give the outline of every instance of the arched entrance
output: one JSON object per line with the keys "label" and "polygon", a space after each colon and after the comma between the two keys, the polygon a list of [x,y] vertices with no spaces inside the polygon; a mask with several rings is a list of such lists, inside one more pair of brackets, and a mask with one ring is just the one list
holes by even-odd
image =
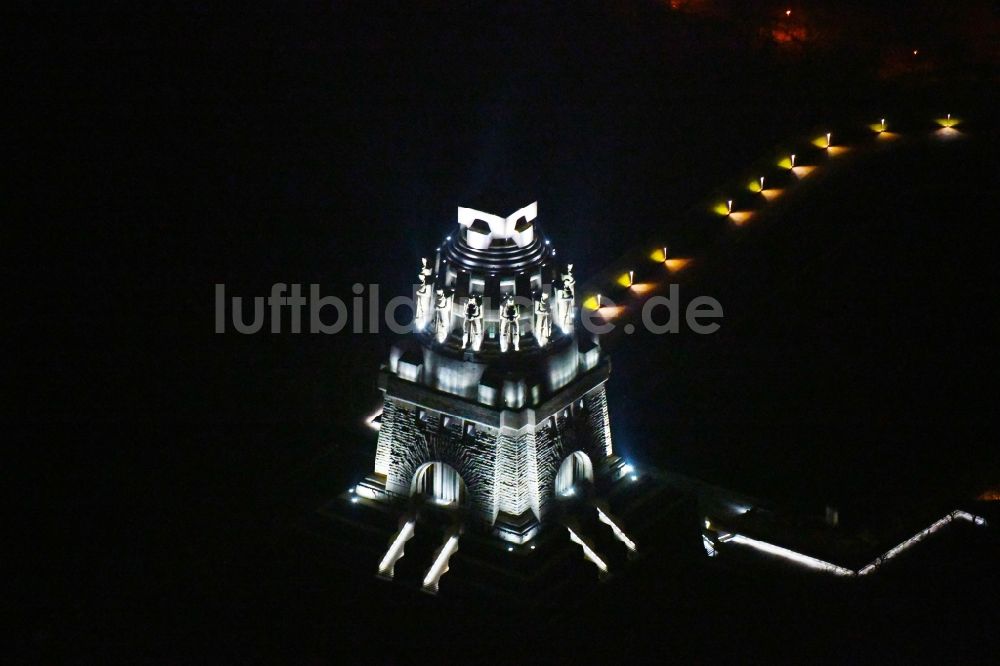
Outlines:
{"label": "arched entrance", "polygon": [[582,480],[593,481],[593,466],[588,455],[580,451],[575,451],[565,458],[561,464],[555,478],[555,490],[557,495],[566,496],[574,493],[573,487]]}
{"label": "arched entrance", "polygon": [[420,466],[414,475],[411,487],[411,496],[423,496],[434,503],[442,505],[463,505],[466,501],[466,487],[458,472],[451,466],[441,462],[430,462]]}

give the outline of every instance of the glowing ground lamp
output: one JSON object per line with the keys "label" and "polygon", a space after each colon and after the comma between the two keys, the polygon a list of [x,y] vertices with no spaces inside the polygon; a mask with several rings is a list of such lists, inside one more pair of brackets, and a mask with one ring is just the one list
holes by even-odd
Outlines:
{"label": "glowing ground lamp", "polygon": [[830,149],[832,146],[832,133],[828,132],[823,136],[818,137],[812,141],[812,144],[822,149]]}
{"label": "glowing ground lamp", "polygon": [[879,139],[892,138],[897,136],[887,131],[886,118],[881,118],[879,123],[874,123],[867,125],[871,130],[877,134]]}
{"label": "glowing ground lamp", "polygon": [[828,132],[823,136],[816,138],[812,143],[818,147],[827,151],[827,154],[831,157],[835,157],[844,153],[850,149],[846,146],[834,146],[832,143],[832,133]]}
{"label": "glowing ground lamp", "polygon": [[616,279],[616,283],[626,288],[631,288],[634,284],[634,270],[630,270],[622,274]]}
{"label": "glowing ground lamp", "polygon": [[948,113],[945,118],[940,118],[936,119],[936,123],[943,128],[951,128],[956,125],[960,123],[960,119],[952,118],[952,114]]}
{"label": "glowing ground lamp", "polygon": [[775,165],[782,169],[786,169],[790,170],[794,168],[795,164],[795,154],[790,154],[789,156],[781,158]]}

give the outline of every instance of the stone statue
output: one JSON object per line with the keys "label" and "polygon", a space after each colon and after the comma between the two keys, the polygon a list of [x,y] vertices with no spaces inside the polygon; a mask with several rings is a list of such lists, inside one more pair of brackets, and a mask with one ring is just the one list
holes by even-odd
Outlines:
{"label": "stone statue", "polygon": [[515,301],[514,296],[511,294],[505,297],[500,310],[500,344],[501,352],[507,352],[511,347],[515,351],[519,351],[519,341],[520,335],[519,318],[520,310]]}
{"label": "stone statue", "polygon": [[421,278],[427,278],[431,276],[433,272],[429,265],[427,258],[421,258],[421,268],[419,274]]}
{"label": "stone statue", "polygon": [[447,338],[450,332],[451,324],[452,297],[450,294],[446,294],[444,290],[438,289],[435,293],[434,320],[434,330],[436,339],[439,343],[443,343]]}
{"label": "stone statue", "polygon": [[575,293],[575,279],[572,273],[573,269],[573,264],[567,264],[567,272],[561,275],[564,290],[569,289],[571,293]]}
{"label": "stone statue", "polygon": [[564,333],[570,333],[573,328],[575,301],[575,279],[572,274],[573,264],[568,264],[566,273],[562,274],[562,287],[557,297],[556,312],[558,325]]}
{"label": "stone statue", "polygon": [[465,311],[465,318],[463,324],[463,336],[462,345],[463,349],[471,348],[474,351],[479,351],[483,340],[483,330],[482,297],[479,295],[471,295],[467,301]]}
{"label": "stone statue", "polygon": [[418,277],[414,310],[415,310],[415,322],[417,330],[423,330],[427,325],[431,315],[431,304],[433,287],[432,270],[429,266],[426,258],[421,259],[422,265]]}
{"label": "stone statue", "polygon": [[547,343],[551,336],[552,331],[551,318],[551,312],[548,292],[543,291],[539,299],[534,301],[533,332],[539,347],[544,347]]}

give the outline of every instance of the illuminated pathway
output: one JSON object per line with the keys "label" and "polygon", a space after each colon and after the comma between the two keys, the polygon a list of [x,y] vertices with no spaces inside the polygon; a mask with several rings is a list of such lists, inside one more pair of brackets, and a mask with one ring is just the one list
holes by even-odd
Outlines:
{"label": "illuminated pathway", "polygon": [[866,564],[853,568],[835,563],[817,556],[804,553],[757,537],[762,528],[767,529],[766,525],[741,524],[741,518],[768,504],[757,499],[674,472],[650,471],[660,477],[665,483],[682,492],[699,496],[699,508],[703,512],[702,545],[708,557],[716,557],[730,547],[746,548],[778,558],[812,570],[843,577],[866,576],[876,572],[886,563],[936,533],[959,521],[967,522],[978,527],[985,527],[989,524],[984,517],[961,509],[952,511],[879,555]]}
{"label": "illuminated pathway", "polygon": [[[803,182],[829,170],[845,156],[858,155],[895,144],[906,134],[890,131],[891,125],[885,117],[863,128],[869,138],[851,144],[839,142],[835,132],[824,132],[799,143],[784,154],[768,161],[772,166],[749,179],[742,188],[734,188],[727,199],[710,201],[703,206],[726,222],[731,231],[738,231],[750,225],[776,202],[796,192]],[[698,258],[685,254],[675,255],[668,242],[661,242],[652,247],[634,249],[579,288],[581,309],[595,313],[598,319],[608,322],[637,313],[648,298],[667,288],[680,274],[698,262]],[[933,120],[936,130],[916,137],[946,140],[964,135],[956,128],[962,121],[950,114]],[[660,266],[667,272],[650,272],[650,262]]]}
{"label": "illuminated pathway", "polygon": [[454,529],[446,538],[433,563],[423,579],[422,590],[435,594],[438,592],[438,587],[440,579],[449,569],[448,563],[451,557],[458,549],[459,534]]}
{"label": "illuminated pathway", "polygon": [[580,545],[585,558],[595,564],[602,575],[608,573],[608,566],[600,555],[582,538],[570,527],[566,526],[572,541]]}
{"label": "illuminated pathway", "polygon": [[[453,527],[446,534],[442,545],[436,553],[433,561],[430,567],[426,572],[422,582],[422,590],[433,594],[437,593],[441,577],[449,571],[449,561],[452,555],[457,551],[460,533],[458,527]],[[400,528],[393,538],[378,567],[378,577],[391,581],[395,575],[395,565],[404,556],[406,543],[414,537],[416,528],[416,518],[411,515]]]}
{"label": "illuminated pathway", "polygon": [[400,529],[395,536],[390,546],[379,565],[378,574],[381,577],[390,580],[394,577],[394,571],[396,562],[404,556],[405,543],[414,537],[416,518],[410,518]]}
{"label": "illuminated pathway", "polygon": [[987,526],[985,518],[960,510],[955,510],[877,557],[871,562],[856,570],[848,568],[768,542],[752,538],[742,534],[714,530],[710,519],[705,519],[705,533],[703,537],[703,544],[709,556],[714,557],[717,553],[719,544],[727,544],[731,543],[748,547],[798,564],[810,568],[840,576],[863,576],[876,572],[883,564],[957,520],[964,520],[979,526]]}

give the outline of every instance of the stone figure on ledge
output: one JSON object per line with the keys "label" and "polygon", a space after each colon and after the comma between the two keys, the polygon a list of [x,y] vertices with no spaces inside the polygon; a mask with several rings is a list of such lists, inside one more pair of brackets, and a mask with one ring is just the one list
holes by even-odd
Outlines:
{"label": "stone figure on ledge", "polygon": [[447,338],[450,332],[451,328],[452,294],[447,294],[442,288],[435,291],[434,325],[435,338],[439,343],[443,343]]}
{"label": "stone figure on ledge", "polygon": [[418,274],[415,304],[415,322],[417,330],[423,330],[427,325],[431,315],[431,306],[433,287],[432,269],[429,267],[427,258],[421,258],[422,266]]}
{"label": "stone figure on ledge", "polygon": [[483,330],[482,297],[479,295],[471,295],[467,301],[465,311],[465,319],[463,323],[463,335],[462,346],[464,350],[470,348],[474,351],[479,351],[483,340]]}
{"label": "stone figure on ledge", "polygon": [[572,273],[573,268],[573,264],[568,264],[566,273],[562,274],[562,287],[557,298],[557,321],[559,326],[564,333],[571,333],[573,328],[575,301],[575,279]]}
{"label": "stone figure on ledge", "polygon": [[505,297],[500,310],[500,344],[501,352],[506,352],[512,348],[515,351],[519,351],[520,327],[519,322],[520,309],[512,293]]}
{"label": "stone figure on ledge", "polygon": [[548,292],[543,291],[538,300],[535,300],[534,307],[533,332],[539,347],[544,347],[550,338],[552,330],[551,311]]}

